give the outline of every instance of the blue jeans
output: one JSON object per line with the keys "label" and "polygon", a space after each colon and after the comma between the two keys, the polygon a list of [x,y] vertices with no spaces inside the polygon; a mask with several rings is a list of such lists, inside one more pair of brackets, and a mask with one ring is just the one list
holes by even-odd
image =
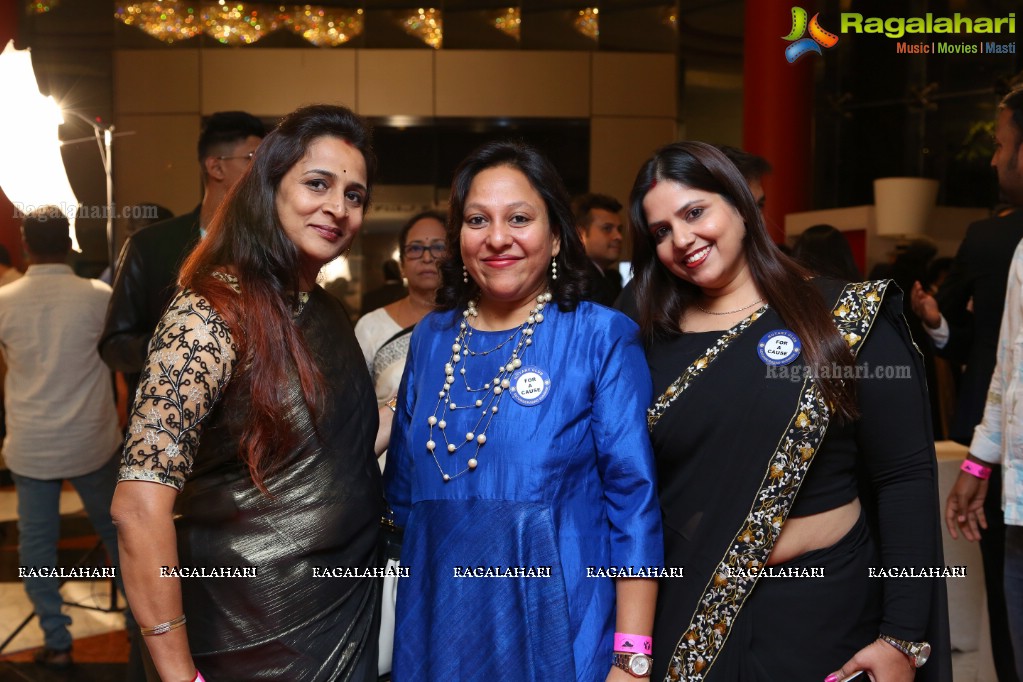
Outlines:
{"label": "blue jeans", "polygon": [[1006,602],[1010,631],[1018,676],[1023,680],[1023,526],[1007,525],[1005,532],[1005,563],[1004,582]]}
{"label": "blue jeans", "polygon": [[[59,500],[63,479],[43,480],[25,477],[13,474],[17,494],[20,565],[24,567],[57,567],[57,547],[60,534]],[[91,473],[67,479],[74,487],[82,501],[91,523],[102,540],[114,565],[118,566],[117,538],[110,514],[120,457],[114,456],[106,465]],[[62,613],[63,600],[59,590],[60,579],[55,577],[24,577],[23,583],[43,629],[46,648],[58,650],[70,650],[72,638],[68,628],[72,618]],[[123,590],[118,574],[117,585]]]}

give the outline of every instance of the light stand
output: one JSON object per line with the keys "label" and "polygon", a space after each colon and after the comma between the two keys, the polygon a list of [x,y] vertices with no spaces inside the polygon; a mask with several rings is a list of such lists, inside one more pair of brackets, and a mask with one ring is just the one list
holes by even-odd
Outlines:
{"label": "light stand", "polygon": [[[97,144],[104,169],[106,185],[106,235],[109,264],[112,270],[115,266],[114,229],[114,214],[112,162],[112,143],[115,129],[113,125],[103,126],[98,122],[72,110],[63,110],[63,113],[71,115],[87,123],[93,128],[95,140]],[[85,141],[93,138],[80,138],[63,142],[64,145],[73,144]]]}

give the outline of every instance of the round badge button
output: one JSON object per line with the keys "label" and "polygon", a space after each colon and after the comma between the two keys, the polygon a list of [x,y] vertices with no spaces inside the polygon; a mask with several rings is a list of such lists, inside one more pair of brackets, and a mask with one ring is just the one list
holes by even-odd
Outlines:
{"label": "round badge button", "polygon": [[535,366],[522,366],[511,375],[509,391],[513,399],[519,404],[525,406],[533,406],[543,401],[549,393],[551,384],[550,376],[542,368]]}
{"label": "round badge button", "polygon": [[801,353],[801,343],[798,337],[788,329],[777,329],[769,332],[762,337],[758,344],[757,352],[761,360],[768,366],[778,366],[791,364]]}

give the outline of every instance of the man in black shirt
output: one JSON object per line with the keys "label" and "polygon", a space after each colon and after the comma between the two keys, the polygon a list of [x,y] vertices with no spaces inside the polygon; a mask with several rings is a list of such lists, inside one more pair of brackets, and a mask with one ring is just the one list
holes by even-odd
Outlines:
{"label": "man in black shirt", "polygon": [[198,153],[204,190],[203,202],[190,213],[145,227],[134,234],[126,241],[118,260],[111,298],[99,347],[104,362],[112,369],[124,373],[129,393],[129,402],[133,401],[140,375],[145,363],[149,342],[165,309],[176,291],[178,271],[230,190],[247,169],[253,154],[265,134],[265,127],[259,119],[246,112],[215,112],[206,121],[198,142]]}
{"label": "man in black shirt", "polygon": [[621,214],[622,204],[612,197],[602,194],[586,194],[576,199],[573,206],[577,228],[590,261],[587,273],[590,283],[590,299],[607,306],[612,307],[622,288],[622,278],[616,267],[620,256],[623,236]]}

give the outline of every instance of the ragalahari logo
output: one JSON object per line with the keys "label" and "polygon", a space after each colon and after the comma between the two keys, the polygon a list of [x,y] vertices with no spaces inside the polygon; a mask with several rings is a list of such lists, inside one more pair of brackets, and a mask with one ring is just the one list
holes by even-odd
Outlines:
{"label": "ragalahari logo", "polygon": [[[822,54],[821,47],[830,48],[837,44],[839,37],[822,28],[818,21],[819,14],[815,14],[808,23],[806,10],[801,7],[792,7],[792,27],[790,33],[782,39],[792,42],[785,50],[785,55],[788,62],[793,63],[803,56],[811,52]],[[810,37],[804,38],[804,34],[808,29]]]}

